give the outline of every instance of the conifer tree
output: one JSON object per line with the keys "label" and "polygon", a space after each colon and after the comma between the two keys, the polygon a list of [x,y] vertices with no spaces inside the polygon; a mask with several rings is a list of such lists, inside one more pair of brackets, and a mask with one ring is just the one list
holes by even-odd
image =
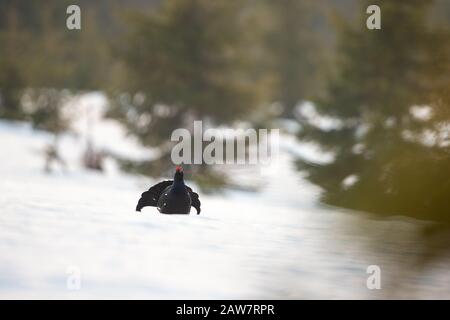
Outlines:
{"label": "conifer tree", "polygon": [[[299,161],[300,168],[307,170],[309,180],[323,188],[322,200],[329,204],[377,213],[409,215],[426,219],[439,219],[449,221],[450,203],[447,198],[450,193],[450,149],[449,128],[450,124],[449,75],[450,68],[449,25],[430,26],[428,18],[432,2],[421,0],[395,1],[369,1],[361,8],[362,18],[355,27],[344,23],[340,28],[339,53],[339,72],[329,83],[327,98],[317,103],[316,108],[320,115],[335,118],[334,126],[326,128],[320,126],[310,118],[304,116],[301,139],[319,144],[323,149],[334,152],[334,161],[324,164],[315,164]],[[382,12],[382,30],[367,30],[365,22],[365,8],[370,4],[378,4]]]}
{"label": "conifer tree", "polygon": [[321,50],[319,28],[314,25],[320,10],[317,2],[308,0],[304,1],[288,0],[270,1],[265,2],[271,14],[267,16],[267,33],[265,39],[265,47],[266,71],[271,72],[273,77],[273,100],[279,102],[283,108],[282,116],[291,117],[297,104],[304,100],[308,100],[317,95],[319,86],[318,72],[320,64],[324,59],[324,55]]}
{"label": "conifer tree", "polygon": [[172,165],[168,157],[171,133],[178,128],[192,129],[194,120],[205,120],[218,124],[229,123],[250,112],[255,105],[255,83],[248,68],[251,50],[245,46],[246,31],[251,27],[244,24],[246,13],[241,2],[222,0],[213,1],[205,0],[177,0],[164,2],[157,10],[149,14],[133,13],[129,20],[131,28],[123,40],[124,50],[120,52],[123,62],[123,81],[117,84],[113,94],[115,107],[111,114],[126,123],[132,133],[139,137],[143,144],[158,148],[167,156],[160,159],[165,166]]}

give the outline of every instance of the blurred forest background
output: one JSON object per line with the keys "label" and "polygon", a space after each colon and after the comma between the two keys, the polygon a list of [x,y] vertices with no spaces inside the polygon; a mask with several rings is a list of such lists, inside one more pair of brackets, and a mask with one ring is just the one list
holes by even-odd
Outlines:
{"label": "blurred forest background", "polygon": [[[104,91],[110,102],[109,116],[119,120],[146,146],[160,150],[160,157],[151,161],[139,162],[120,159],[125,169],[157,176],[170,169],[170,136],[173,129],[192,126],[194,120],[202,120],[216,126],[246,122],[252,127],[271,127],[294,122],[295,134],[300,141],[308,141],[333,154],[333,161],[319,164],[298,159],[297,169],[322,190],[322,201],[327,204],[385,215],[403,215],[450,223],[450,43],[450,0],[408,0],[387,1],[329,0],[252,0],[240,1],[218,0],[180,0],[164,1],[122,0],[74,1],[0,0],[0,118],[31,121],[34,127],[52,132],[57,137],[68,130],[68,120],[60,109],[67,100],[89,91]],[[225,184],[228,178],[209,166],[191,167],[202,189]],[[366,9],[369,4],[378,4],[382,11],[382,30],[366,29]],[[66,29],[66,9],[69,4],[78,4],[81,9],[81,31]]]}

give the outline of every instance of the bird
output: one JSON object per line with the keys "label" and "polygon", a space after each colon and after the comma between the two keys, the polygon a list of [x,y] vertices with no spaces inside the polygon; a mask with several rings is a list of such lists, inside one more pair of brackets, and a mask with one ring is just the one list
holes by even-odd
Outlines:
{"label": "bird", "polygon": [[143,192],[136,207],[136,211],[140,212],[143,207],[150,206],[157,207],[160,213],[167,214],[189,214],[192,205],[196,210],[197,214],[200,214],[201,208],[200,209],[201,203],[199,199],[199,195],[189,187],[184,184],[183,169],[181,166],[177,166],[173,180],[165,180],[153,186],[147,191]]}

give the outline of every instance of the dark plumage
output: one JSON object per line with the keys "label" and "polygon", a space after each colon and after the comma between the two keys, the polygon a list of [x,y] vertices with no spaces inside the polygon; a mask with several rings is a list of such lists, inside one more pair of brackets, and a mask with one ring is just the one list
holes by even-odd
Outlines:
{"label": "dark plumage", "polygon": [[189,187],[184,184],[182,167],[177,167],[175,173],[174,180],[169,180],[163,181],[153,186],[147,191],[142,194],[135,211],[141,211],[142,208],[148,206],[156,206],[161,213],[168,214],[189,214],[191,206],[195,208],[198,214],[200,214],[200,203],[198,194],[196,193]]}

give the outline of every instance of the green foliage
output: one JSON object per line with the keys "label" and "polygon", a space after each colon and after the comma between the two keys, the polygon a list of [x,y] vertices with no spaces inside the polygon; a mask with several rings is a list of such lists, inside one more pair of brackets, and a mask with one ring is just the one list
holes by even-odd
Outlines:
{"label": "green foliage", "polygon": [[319,30],[314,24],[318,16],[321,12],[317,2],[313,1],[279,0],[281,1],[266,1],[267,9],[271,11],[266,17],[267,26],[264,40],[265,48],[266,72],[271,73],[274,79],[272,99],[281,103],[284,108],[283,116],[292,116],[293,109],[300,101],[310,99],[318,94],[319,84],[318,73],[320,64],[324,59],[321,49]]}
{"label": "green foliage", "polygon": [[22,88],[25,86],[24,71],[20,60],[26,57],[27,49],[25,43],[30,40],[30,36],[22,31],[20,27],[17,8],[10,8],[7,2],[1,1],[0,4],[0,91],[0,117],[7,118],[17,119],[23,116],[20,106],[20,97]]}
{"label": "green foliage", "polygon": [[[0,117],[19,119],[27,118],[35,116],[22,111],[21,98],[25,88],[34,88],[49,92],[46,88],[81,90],[87,89],[91,90],[100,89],[107,78],[110,58],[107,42],[102,38],[97,26],[96,18],[97,12],[95,6],[90,6],[82,11],[82,31],[69,31],[66,27],[66,8],[70,1],[63,1],[51,0],[42,5],[41,1],[31,0],[29,1],[0,1]],[[41,122],[44,115],[50,117],[54,115],[52,106],[48,111],[41,110],[36,121]],[[59,120],[56,115],[54,121]],[[42,105],[35,108],[41,109]]]}
{"label": "green foliage", "polygon": [[[208,117],[224,122],[232,120],[246,112],[252,107],[252,81],[246,75],[240,47],[242,38],[240,30],[242,26],[239,16],[239,5],[229,1],[179,0],[164,3],[158,11],[148,15],[136,13],[129,18],[131,29],[125,40],[125,48],[123,56],[127,72],[124,85],[120,88],[141,95],[135,96],[141,103],[125,106],[132,107],[140,115],[147,115],[153,117],[147,129],[154,132],[153,127],[158,125],[158,104],[167,106],[167,112],[163,112],[163,121],[173,129],[187,113],[197,119]],[[120,105],[131,103],[130,99],[122,101],[118,101]],[[167,136],[163,131],[163,138]],[[173,122],[175,126],[169,125]]]}
{"label": "green foliage", "polygon": [[0,54],[0,118],[20,119],[23,115],[20,106],[20,100],[21,92],[23,85],[23,80],[20,74],[17,70],[17,66],[7,58]]}
{"label": "green foliage", "polygon": [[166,160],[166,166],[171,166],[170,160],[164,154],[170,151],[170,138],[173,130],[179,128],[191,129],[194,120],[206,120],[216,123],[228,123],[250,113],[257,105],[256,80],[251,67],[252,51],[248,48],[245,6],[238,2],[222,0],[215,1],[201,0],[176,0],[162,3],[158,10],[147,14],[131,12],[127,20],[130,27],[119,46],[118,51],[122,61],[120,76],[121,80],[111,89],[114,108],[109,114],[124,122],[129,128],[144,144],[161,148],[163,154],[161,160]]}
{"label": "green foliage", "polygon": [[[449,71],[450,65],[449,24],[431,27],[428,22],[429,10],[432,5],[430,1],[415,0],[411,1],[371,1],[370,4],[379,4],[382,11],[382,30],[370,31],[365,28],[365,20],[361,19],[358,27],[342,24],[339,43],[339,72],[330,82],[327,98],[317,104],[319,113],[341,120],[341,125],[331,130],[323,130],[305,120],[301,138],[318,143],[322,148],[335,152],[335,162],[319,166],[299,161],[300,168],[307,170],[310,180],[323,188],[323,201],[330,204],[384,214],[402,214],[428,219],[449,220],[450,205],[446,198],[450,191],[449,159],[450,145],[448,134],[450,101],[448,91],[450,87]],[[429,119],[415,117],[412,111],[412,106],[425,106],[431,110]],[[355,184],[346,186],[342,181],[353,174],[359,179]]]}

